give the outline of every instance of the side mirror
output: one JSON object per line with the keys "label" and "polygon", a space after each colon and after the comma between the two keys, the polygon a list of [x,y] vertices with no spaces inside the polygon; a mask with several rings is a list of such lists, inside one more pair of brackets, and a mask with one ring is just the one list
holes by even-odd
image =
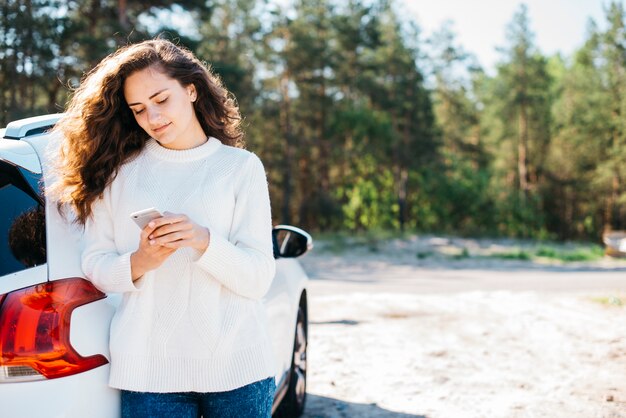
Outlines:
{"label": "side mirror", "polygon": [[278,225],[273,228],[272,234],[275,258],[294,258],[303,254],[313,248],[313,239],[308,233],[296,227],[288,225]]}

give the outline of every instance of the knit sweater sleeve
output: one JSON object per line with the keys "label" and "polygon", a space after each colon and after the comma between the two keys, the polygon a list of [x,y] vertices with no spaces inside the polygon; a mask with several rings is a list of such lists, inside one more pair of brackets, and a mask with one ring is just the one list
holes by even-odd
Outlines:
{"label": "knit sweater sleeve", "polygon": [[83,239],[82,268],[86,276],[96,287],[105,292],[126,292],[139,290],[141,282],[134,283],[132,279],[130,258],[131,252],[121,254],[117,252],[113,236],[114,229],[112,216],[107,206],[108,194],[105,190],[104,196],[92,203],[92,216],[86,221]]}
{"label": "knit sweater sleeve", "polygon": [[275,273],[275,262],[273,256],[271,214],[268,185],[263,165],[257,155],[251,154],[245,164],[240,182],[236,191],[234,213],[229,237],[224,237],[210,231],[210,245],[195,263],[230,290],[242,296],[253,299],[261,299],[268,290]]}

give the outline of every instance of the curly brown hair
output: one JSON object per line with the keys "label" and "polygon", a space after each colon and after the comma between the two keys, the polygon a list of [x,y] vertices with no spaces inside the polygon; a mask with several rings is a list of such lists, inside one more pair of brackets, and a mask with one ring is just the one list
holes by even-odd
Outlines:
{"label": "curly brown hair", "polygon": [[125,46],[105,58],[85,76],[71,98],[64,115],[54,129],[61,134],[62,142],[55,165],[58,180],[51,188],[52,195],[56,196],[60,208],[69,204],[76,212],[76,221],[83,226],[91,215],[93,202],[102,196],[104,190],[116,176],[121,165],[139,153],[149,138],[148,134],[138,125],[124,98],[123,90],[125,78],[138,71],[152,66],[178,82],[184,87],[194,84],[198,96],[194,104],[195,113],[205,133],[218,139],[224,144],[243,148],[243,133],[240,128],[241,117],[235,100],[209,66],[203,63],[188,50],[166,40],[158,39]]}

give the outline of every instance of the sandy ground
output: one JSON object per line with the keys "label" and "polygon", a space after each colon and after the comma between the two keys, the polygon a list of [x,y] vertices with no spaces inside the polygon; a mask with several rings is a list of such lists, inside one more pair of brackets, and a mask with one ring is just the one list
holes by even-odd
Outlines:
{"label": "sandy ground", "polygon": [[[320,248],[302,258],[302,264],[312,278],[309,291],[310,306],[308,395],[305,417],[551,417],[626,417],[626,262],[607,259],[592,263],[562,263],[499,260],[481,256],[479,250],[506,247],[512,243],[416,237],[371,248],[344,250],[338,255]],[[453,258],[458,248],[465,249],[464,257]],[[416,257],[416,251],[429,253],[428,257]]]}

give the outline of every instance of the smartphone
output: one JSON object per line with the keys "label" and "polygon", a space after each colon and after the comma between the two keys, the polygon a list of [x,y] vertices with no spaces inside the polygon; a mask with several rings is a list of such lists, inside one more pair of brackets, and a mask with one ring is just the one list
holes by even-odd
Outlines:
{"label": "smartphone", "polygon": [[138,225],[140,229],[144,229],[149,222],[155,219],[159,218],[163,216],[157,209],[153,208],[148,208],[130,214],[131,219]]}

